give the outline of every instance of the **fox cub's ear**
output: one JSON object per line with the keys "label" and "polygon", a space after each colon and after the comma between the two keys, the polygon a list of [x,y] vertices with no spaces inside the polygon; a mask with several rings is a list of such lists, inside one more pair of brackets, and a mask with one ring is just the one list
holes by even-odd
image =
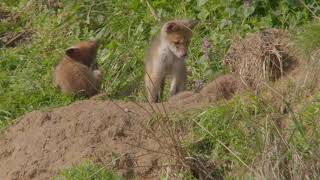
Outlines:
{"label": "fox cub's ear", "polygon": [[175,32],[179,30],[179,25],[175,22],[169,22],[166,26],[166,32],[169,33]]}
{"label": "fox cub's ear", "polygon": [[80,49],[76,47],[71,47],[67,49],[66,48],[65,54],[70,57],[74,57],[75,55],[80,53]]}
{"label": "fox cub's ear", "polygon": [[197,25],[199,21],[197,20],[184,20],[183,23],[184,25],[191,29],[193,29],[195,25]]}

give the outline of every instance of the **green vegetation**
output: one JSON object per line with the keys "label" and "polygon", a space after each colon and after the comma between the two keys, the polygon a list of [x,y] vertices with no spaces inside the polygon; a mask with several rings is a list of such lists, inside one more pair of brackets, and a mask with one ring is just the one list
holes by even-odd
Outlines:
{"label": "green vegetation", "polygon": [[101,166],[96,165],[93,163],[89,161],[76,166],[74,166],[71,168],[63,170],[59,175],[53,178],[53,180],[89,180],[87,179],[96,180],[119,180],[123,179],[121,178],[112,172],[106,170]]}
{"label": "green vegetation", "polygon": [[[52,73],[54,67],[66,48],[75,42],[88,39],[100,39],[101,45],[98,57],[98,62],[105,75],[102,88],[111,99],[132,99],[136,101],[145,101],[143,83],[143,66],[144,52],[153,36],[159,31],[159,23],[145,0],[120,1],[116,0],[82,1],[64,0],[62,8],[47,8],[46,1],[30,0],[2,0],[0,4],[0,128],[4,127],[17,117],[33,110],[67,105],[80,98],[62,94],[52,86]],[[260,176],[265,177],[286,178],[284,174],[301,175],[300,170],[309,168],[311,174],[320,168],[316,166],[319,153],[319,121],[320,95],[293,117],[288,115],[284,117],[271,104],[267,104],[258,97],[251,94],[234,97],[230,102],[224,102],[191,115],[186,118],[194,124],[194,138],[201,141],[201,146],[190,146],[190,151],[204,155],[218,164],[217,168],[227,177],[241,176],[248,177]],[[152,5],[163,22],[173,18],[197,18],[201,22],[194,30],[194,35],[189,49],[188,68],[189,72],[189,89],[195,80],[209,81],[225,71],[221,62],[233,38],[237,36],[244,36],[248,33],[271,27],[291,29],[299,33],[298,43],[307,55],[320,47],[320,25],[314,22],[314,16],[320,16],[320,4],[315,0],[203,0],[151,0]],[[90,163],[67,170],[61,173],[62,179],[84,179],[100,168]],[[293,119],[289,125],[290,129],[284,138],[275,125],[278,118]],[[95,177],[99,179],[118,178],[107,171],[102,171]],[[202,46],[205,39],[212,45],[206,53]],[[229,147],[230,151],[226,150],[223,144]],[[255,167],[254,171],[247,167]],[[301,98],[307,98],[305,93]],[[280,166],[287,166],[281,170]]]}
{"label": "green vegetation", "polygon": [[[98,57],[98,61],[105,75],[102,89],[108,94],[110,98],[123,99],[131,98],[137,100],[145,100],[142,80],[144,51],[147,47],[150,40],[159,29],[159,24],[149,9],[145,1],[135,0],[125,2],[116,0],[100,1],[63,1],[63,8],[47,8],[45,1],[30,1],[22,0],[18,1],[4,0],[1,4],[0,12],[5,18],[1,20],[0,33],[2,40],[0,44],[0,78],[0,120],[13,119],[27,112],[40,108],[61,106],[73,102],[77,98],[62,95],[52,87],[52,70],[63,53],[63,50],[75,42],[92,38],[100,39],[102,44]],[[175,18],[199,18],[201,22],[194,31],[194,36],[190,49],[190,56],[188,60],[190,74],[189,83],[199,79],[205,81],[211,80],[223,71],[221,64],[221,60],[235,35],[244,35],[249,32],[257,31],[262,28],[271,27],[287,28],[295,27],[308,22],[312,19],[312,14],[302,5],[297,1],[273,1],[265,0],[253,1],[246,4],[238,0],[218,1],[207,1],[203,0],[193,1],[188,0],[182,1],[156,0],[151,3],[163,21]],[[17,42],[15,48],[5,47],[6,43],[19,35],[24,39],[21,43]],[[208,39],[211,44],[207,58],[202,48],[203,39]],[[316,2],[312,0],[306,4],[315,12],[320,13]]]}
{"label": "green vegetation", "polygon": [[320,36],[319,32],[320,28],[320,23],[309,23],[304,26],[304,31],[300,33],[297,39],[300,48],[301,47],[304,51],[304,55],[308,56],[320,47],[320,41],[319,43]]}
{"label": "green vegetation", "polygon": [[[214,171],[212,175],[217,172],[230,179],[235,176],[244,177],[251,177],[254,179],[259,177],[280,179],[286,176],[297,177],[302,178],[307,175],[314,178],[319,176],[317,164],[320,160],[318,156],[320,147],[319,131],[320,126],[319,122],[319,95],[315,97],[313,103],[300,110],[300,112],[286,115],[280,113],[272,107],[266,107],[265,101],[250,94],[245,94],[237,97],[228,102],[223,102],[207,109],[202,110],[192,116],[186,117],[182,119],[194,124],[192,141],[188,148],[195,154],[203,156],[217,164],[217,171]],[[285,129],[282,129],[284,126],[289,126]],[[293,120],[288,122],[287,119]],[[279,123],[288,123],[283,124],[279,125]],[[194,141],[199,143],[193,144]]]}

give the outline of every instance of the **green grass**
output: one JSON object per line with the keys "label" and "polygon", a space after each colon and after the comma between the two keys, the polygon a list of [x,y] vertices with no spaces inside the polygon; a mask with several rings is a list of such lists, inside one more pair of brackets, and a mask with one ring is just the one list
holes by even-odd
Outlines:
{"label": "green grass", "polygon": [[[159,30],[159,24],[153,16],[144,1],[136,0],[121,2],[116,0],[96,1],[63,1],[64,5],[63,9],[47,9],[45,2],[20,0],[21,1],[4,0],[0,6],[12,12],[14,18],[2,20],[0,26],[0,35],[3,36],[7,32],[15,34],[25,31],[33,32],[31,39],[13,48],[8,48],[0,43],[0,78],[0,121],[7,119],[13,119],[25,113],[36,109],[66,105],[72,102],[77,98],[63,95],[52,87],[52,72],[55,65],[63,53],[64,49],[78,41],[95,38],[101,40],[102,44],[98,56],[98,61],[104,74],[102,89],[113,99],[131,99],[141,101],[145,101],[142,77],[143,76],[144,52],[150,40]],[[225,70],[221,67],[221,61],[234,36],[257,31],[262,28],[271,27],[287,28],[299,26],[311,20],[311,13],[298,3],[290,3],[286,1],[273,1],[261,0],[252,2],[247,8],[241,1],[234,0],[226,1],[193,1],[153,0],[152,4],[163,21],[175,18],[197,18],[202,22],[196,27],[190,49],[190,56],[188,60],[189,76],[189,89],[194,80],[209,81]],[[208,53],[210,58],[206,58],[202,49],[202,42],[205,37],[212,45]]]}
{"label": "green grass", "polygon": [[[219,165],[217,169],[221,172],[228,174],[228,171],[241,168],[244,164],[251,164],[256,157],[257,153],[263,149],[263,139],[262,134],[264,121],[261,118],[266,114],[272,112],[272,108],[269,109],[265,107],[261,101],[251,94],[243,94],[245,95],[238,96],[227,102],[223,101],[218,104],[203,110],[191,116],[185,117],[190,123],[194,124],[192,142],[197,141],[198,143],[189,147],[192,152],[204,156],[204,155]],[[234,152],[230,152],[225,148],[225,144],[229,149]]]}
{"label": "green grass", "polygon": [[[97,58],[104,75],[102,89],[111,99],[119,99],[141,101],[145,101],[143,83],[144,52],[153,36],[159,32],[160,24],[152,14],[145,1],[138,0],[122,1],[116,0],[84,1],[63,0],[64,6],[60,9],[48,9],[43,1],[13,0],[4,0],[0,2],[0,7],[11,12],[12,18],[0,20],[0,38],[10,33],[14,36],[24,31],[31,32],[31,38],[18,44],[14,47],[8,47],[0,40],[0,129],[6,127],[16,118],[33,110],[63,106],[71,103],[80,98],[62,94],[52,86],[52,73],[55,66],[67,47],[78,41],[90,39],[100,39],[101,45]],[[315,165],[318,161],[319,151],[319,97],[313,103],[302,108],[290,125],[289,136],[284,138],[278,132],[274,125],[275,120],[279,114],[274,108],[272,104],[265,104],[257,97],[251,94],[234,97],[230,102],[224,102],[186,117],[194,126],[193,130],[194,139],[201,140],[201,145],[189,147],[192,152],[204,155],[217,162],[219,171],[223,173],[226,178],[235,176],[252,177],[254,173],[247,169],[246,165],[251,167],[262,168],[261,162],[275,168],[273,172],[259,171],[263,177],[276,177],[278,167],[286,162],[290,165],[297,164],[293,169],[303,166],[317,169]],[[320,39],[319,32],[319,24],[313,22],[312,13],[298,0],[254,0],[247,6],[240,0],[152,0],[151,2],[163,22],[175,18],[198,18],[200,22],[193,32],[193,38],[189,48],[188,69],[188,88],[191,88],[193,81],[198,80],[209,81],[226,71],[222,64],[222,60],[232,41],[237,36],[244,36],[249,33],[272,27],[286,29],[293,29],[299,32],[298,41],[301,49],[309,54],[319,46]],[[59,177],[66,179],[82,179],[100,168],[90,163],[66,170]],[[304,4],[317,15],[320,16],[320,7],[318,2],[314,0],[306,0]],[[207,57],[202,47],[204,39],[208,39],[211,45]],[[97,178],[116,177],[107,171],[102,171]],[[231,152],[224,147],[221,142],[230,148]],[[289,172],[284,170],[281,174]]]}
{"label": "green grass", "polygon": [[[319,137],[320,124],[319,121],[319,113],[320,103],[319,95],[315,96],[313,102],[293,114],[282,114],[273,107],[273,104],[266,104],[262,99],[250,94],[244,94],[237,96],[230,101],[223,101],[216,105],[207,108],[186,117],[182,117],[181,121],[193,124],[192,132],[193,136],[188,138],[184,143],[188,148],[190,153],[202,157],[206,157],[207,160],[215,162],[217,169],[212,171],[213,175],[218,172],[226,179],[233,179],[234,177],[249,178],[269,178],[282,179],[287,175],[291,177],[302,178],[308,175],[309,178],[314,178],[319,176],[319,167],[316,165],[320,162],[319,155],[320,144]],[[280,120],[289,126],[284,129],[279,126]]]}
{"label": "green grass", "polygon": [[320,33],[320,22],[312,22],[305,25],[304,26],[303,31],[299,33],[297,40],[298,43],[300,48],[304,50],[303,51],[304,55],[308,56],[309,55],[319,47],[320,47],[320,41],[319,43],[320,36],[319,31]]}
{"label": "green grass", "polygon": [[61,172],[55,177],[53,177],[53,180],[89,180],[87,179],[94,180],[122,180],[123,178],[110,171],[107,170],[103,167],[88,161],[89,162],[84,162],[79,165],[66,169]]}

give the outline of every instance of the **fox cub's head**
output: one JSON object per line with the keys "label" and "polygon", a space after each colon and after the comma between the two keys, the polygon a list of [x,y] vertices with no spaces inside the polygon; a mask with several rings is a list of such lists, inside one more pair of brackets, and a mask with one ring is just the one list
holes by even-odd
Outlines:
{"label": "fox cub's head", "polygon": [[192,28],[197,24],[197,20],[174,20],[168,22],[163,25],[161,32],[162,39],[167,43],[170,50],[179,58],[185,58],[187,55],[188,47],[190,40],[192,36]]}
{"label": "fox cub's head", "polygon": [[83,64],[87,66],[90,66],[95,60],[98,48],[98,42],[94,40],[90,41],[83,41],[69,48],[65,51],[65,54],[74,60]]}

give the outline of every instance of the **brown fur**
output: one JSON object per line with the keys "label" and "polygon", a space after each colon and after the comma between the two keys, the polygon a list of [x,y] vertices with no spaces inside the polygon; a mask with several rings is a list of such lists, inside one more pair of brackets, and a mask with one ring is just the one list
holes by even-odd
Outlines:
{"label": "brown fur", "polygon": [[225,98],[226,99],[230,99],[236,92],[241,90],[242,89],[241,84],[237,78],[233,75],[229,74],[230,75],[226,75],[219,77],[218,78],[207,85],[200,91],[200,94],[210,99],[210,101],[217,101],[217,100]]}
{"label": "brown fur", "polygon": [[145,85],[148,96],[149,102],[159,102],[162,94],[165,80],[166,76],[171,75],[170,94],[171,96],[176,94],[181,91],[185,90],[186,83],[187,77],[187,72],[185,63],[185,59],[187,55],[188,46],[192,35],[191,29],[196,25],[196,21],[192,20],[173,20],[175,21],[170,21],[164,24],[161,30],[160,36],[153,41],[151,47],[148,52],[146,60],[145,69]]}
{"label": "brown fur", "polygon": [[66,51],[65,55],[56,67],[54,73],[54,82],[55,86],[60,88],[64,93],[72,93],[90,97],[98,93],[100,87],[102,76],[101,71],[97,69],[95,70],[91,70],[91,66],[95,63],[96,54],[97,52],[98,46],[96,41],[83,41],[68,49]]}
{"label": "brown fur", "polygon": [[224,75],[219,77],[207,85],[198,93],[190,91],[184,91],[179,93],[174,96],[170,97],[170,98],[168,102],[170,103],[181,104],[186,104],[204,102],[214,102],[218,101],[222,99],[229,99],[233,97],[235,93],[242,91],[244,88],[239,80],[232,74],[227,74],[229,75]]}
{"label": "brown fur", "polygon": [[48,0],[47,2],[47,6],[50,10],[52,8],[55,9],[62,8],[63,6],[62,2],[59,1],[61,0]]}
{"label": "brown fur", "polygon": [[182,91],[184,92],[179,92],[179,93],[169,98],[168,102],[171,104],[179,105],[184,105],[200,103],[208,103],[207,98],[198,93],[191,91]]}

